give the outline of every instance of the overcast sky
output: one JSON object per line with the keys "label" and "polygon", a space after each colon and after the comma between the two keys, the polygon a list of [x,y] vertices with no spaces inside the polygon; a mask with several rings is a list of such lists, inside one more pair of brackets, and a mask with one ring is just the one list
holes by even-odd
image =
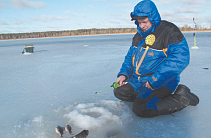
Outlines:
{"label": "overcast sky", "polygon": [[[134,22],[130,20],[130,13],[138,2],[141,2],[138,0],[0,0],[0,33],[18,33],[48,31],[71,30],[83,29],[100,28],[118,28],[135,27]],[[155,0],[153,1],[157,6],[159,12],[160,12],[162,20],[167,20],[174,23],[180,27],[186,24],[193,27],[193,17],[195,18],[195,22],[206,28],[210,28],[211,24],[211,0]]]}

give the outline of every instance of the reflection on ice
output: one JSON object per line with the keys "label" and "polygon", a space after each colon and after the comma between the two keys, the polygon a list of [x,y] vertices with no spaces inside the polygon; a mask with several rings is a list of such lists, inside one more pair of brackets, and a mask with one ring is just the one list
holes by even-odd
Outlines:
{"label": "reflection on ice", "polygon": [[29,53],[25,52],[25,53],[22,54],[25,55],[30,55],[34,53]]}

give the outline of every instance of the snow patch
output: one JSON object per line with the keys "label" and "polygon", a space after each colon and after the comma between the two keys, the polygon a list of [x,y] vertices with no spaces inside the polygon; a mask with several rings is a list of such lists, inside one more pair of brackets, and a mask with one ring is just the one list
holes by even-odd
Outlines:
{"label": "snow patch", "polygon": [[195,46],[193,47],[190,48],[192,49],[199,49],[199,47]]}
{"label": "snow patch", "polygon": [[131,116],[129,107],[125,104],[122,102],[117,101],[113,101],[109,100],[110,101],[103,100],[98,103],[78,104],[75,108],[75,109],[64,115],[64,118],[68,119],[68,123],[73,125],[81,129],[89,129],[87,130],[99,128],[105,125],[110,126],[111,126],[114,124],[119,127],[122,127],[123,123],[127,122],[125,120],[125,119]]}

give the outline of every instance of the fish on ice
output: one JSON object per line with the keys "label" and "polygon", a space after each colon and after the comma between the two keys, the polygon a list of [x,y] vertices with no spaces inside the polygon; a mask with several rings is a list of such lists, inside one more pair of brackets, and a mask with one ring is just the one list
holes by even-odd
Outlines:
{"label": "fish on ice", "polygon": [[65,133],[63,133],[65,129],[65,128],[58,125],[55,129],[55,130],[58,136],[59,134],[60,136],[60,138],[64,136],[61,136]]}
{"label": "fish on ice", "polygon": [[70,134],[72,133],[72,130],[70,125],[66,125],[65,127],[65,131]]}

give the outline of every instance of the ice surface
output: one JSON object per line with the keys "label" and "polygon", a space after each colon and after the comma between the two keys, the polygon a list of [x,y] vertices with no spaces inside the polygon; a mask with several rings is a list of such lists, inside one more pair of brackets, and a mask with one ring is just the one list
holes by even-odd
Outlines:
{"label": "ice surface", "polygon": [[[181,83],[187,85],[191,91],[199,96],[201,102],[195,107],[188,107],[181,111],[173,114],[174,116],[168,115],[151,118],[139,118],[131,111],[132,103],[122,102],[117,99],[113,96],[112,88],[108,89],[97,94],[95,92],[110,86],[115,80],[122,63],[131,43],[133,35],[120,35],[86,36],[36,39],[0,41],[0,113],[0,137],[21,138],[58,138],[54,129],[57,125],[64,126],[67,124],[71,125],[73,133],[76,134],[80,132],[84,129],[89,129],[89,138],[135,138],[139,137],[144,138],[161,138],[176,138],[180,137],[185,138],[209,138],[211,134],[210,129],[211,125],[210,116],[211,112],[210,103],[211,96],[210,91],[211,74],[210,72],[211,64],[210,43],[211,33],[197,33],[196,42],[199,49],[190,49],[194,44],[193,33],[184,33],[189,45],[191,54],[190,64],[181,75]],[[34,54],[23,54],[21,53],[25,45],[32,45],[36,48]],[[65,133],[64,137],[70,137],[71,135]]]}

